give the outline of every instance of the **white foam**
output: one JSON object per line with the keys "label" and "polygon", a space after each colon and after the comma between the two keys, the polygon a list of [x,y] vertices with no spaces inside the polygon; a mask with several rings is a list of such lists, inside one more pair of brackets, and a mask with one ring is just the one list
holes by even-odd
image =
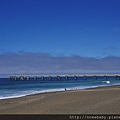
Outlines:
{"label": "white foam", "polygon": [[108,83],[109,85],[110,81],[103,81],[103,83]]}
{"label": "white foam", "polygon": [[14,96],[0,96],[0,100],[5,99],[16,98],[25,96],[27,95],[20,95],[16,96],[12,95]]}
{"label": "white foam", "polygon": [[0,96],[0,99],[5,99],[16,98],[25,96],[30,95],[41,93],[51,92],[64,91],[66,89],[47,89],[49,90],[44,90],[36,91],[34,90],[24,91],[19,94],[20,95],[14,94],[7,96]]}

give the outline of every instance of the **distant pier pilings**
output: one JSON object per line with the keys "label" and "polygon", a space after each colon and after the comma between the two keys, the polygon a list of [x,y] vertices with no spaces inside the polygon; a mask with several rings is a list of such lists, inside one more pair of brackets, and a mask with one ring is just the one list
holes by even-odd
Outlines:
{"label": "distant pier pilings", "polygon": [[120,74],[58,74],[60,75],[56,74],[51,74],[45,75],[47,74],[43,75],[40,75],[41,74],[37,75],[10,75],[9,78],[11,80],[18,81],[20,80],[21,81],[34,79],[32,80],[44,80],[42,81],[47,80],[60,80],[58,81],[63,80],[87,80],[91,79],[96,80],[100,79],[109,80],[109,77],[115,78],[116,80],[120,80]]}

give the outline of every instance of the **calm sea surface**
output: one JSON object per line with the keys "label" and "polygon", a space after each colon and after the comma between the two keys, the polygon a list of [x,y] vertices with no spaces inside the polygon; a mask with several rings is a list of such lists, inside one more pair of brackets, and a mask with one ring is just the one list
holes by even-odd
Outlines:
{"label": "calm sea surface", "polygon": [[39,78],[36,80],[33,79],[35,78],[30,78],[30,80],[9,80],[9,78],[0,78],[0,99],[5,99],[19,97],[28,95],[32,94],[48,92],[59,91],[64,91],[66,87],[66,90],[70,90],[83,89],[91,88],[101,86],[108,86],[120,84],[120,80],[116,80],[115,76],[108,76],[106,81],[105,76],[101,77],[97,77],[97,80],[96,80],[92,77],[87,77],[87,80],[84,80],[83,77],[78,77],[76,81],[74,77],[69,77],[69,78],[67,81],[65,77],[61,77],[61,80],[57,80],[56,77],[52,77],[52,78],[50,81],[49,78],[45,77],[45,79],[43,80],[40,78]]}

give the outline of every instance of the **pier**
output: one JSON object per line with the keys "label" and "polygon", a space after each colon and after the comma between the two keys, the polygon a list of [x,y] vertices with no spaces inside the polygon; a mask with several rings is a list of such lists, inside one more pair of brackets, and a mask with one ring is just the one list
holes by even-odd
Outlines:
{"label": "pier", "polygon": [[9,78],[11,80],[16,80],[14,81],[21,80],[19,81],[29,80],[31,79],[38,80],[40,79],[44,81],[44,79],[45,81],[47,77],[49,81],[50,80],[53,80],[54,77],[54,79],[59,81],[63,79],[66,80],[74,79],[75,80],[83,79],[84,80],[89,80],[87,79],[91,78],[95,80],[99,80],[97,79],[100,78],[100,77],[105,80],[108,80],[109,77],[113,77],[117,80],[120,80],[120,74],[34,74],[34,75],[32,74],[30,75],[10,75]]}

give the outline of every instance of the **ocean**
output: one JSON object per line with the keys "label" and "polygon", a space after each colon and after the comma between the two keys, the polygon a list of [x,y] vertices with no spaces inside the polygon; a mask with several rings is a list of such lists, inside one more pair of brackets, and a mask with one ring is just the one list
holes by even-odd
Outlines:
{"label": "ocean", "polygon": [[76,81],[74,77],[69,77],[68,81],[65,77],[61,77],[61,79],[59,80],[55,78],[57,77],[52,77],[52,79],[50,79],[47,77],[43,78],[45,79],[43,80],[40,78],[39,77],[36,81],[34,78],[30,78],[29,80],[11,80],[8,78],[0,78],[0,99],[6,99],[20,97],[33,94],[49,92],[61,91],[70,90],[76,90],[92,88],[102,86],[107,86],[116,85],[120,84],[120,80],[116,79],[115,76],[107,76],[107,78],[106,80],[104,76],[97,77],[97,80],[95,79],[91,76],[87,76],[87,80],[83,80],[85,79],[82,77],[77,77],[77,79]]}

